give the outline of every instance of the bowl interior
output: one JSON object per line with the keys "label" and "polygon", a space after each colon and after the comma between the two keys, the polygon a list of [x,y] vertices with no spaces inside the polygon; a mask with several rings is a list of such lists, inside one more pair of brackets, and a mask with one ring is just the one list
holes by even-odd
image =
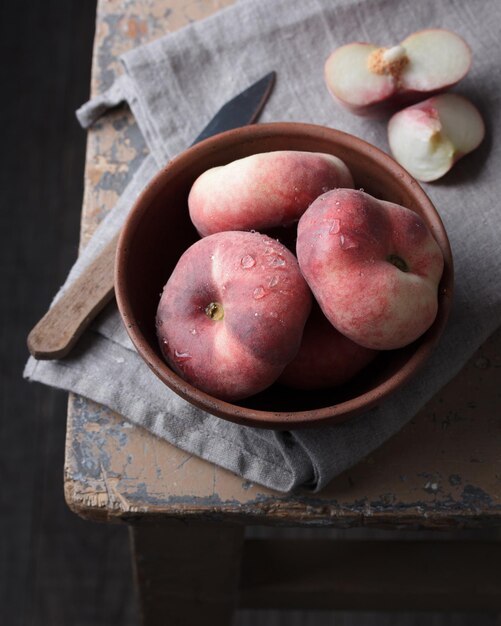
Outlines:
{"label": "bowl interior", "polygon": [[[236,422],[264,427],[286,428],[309,426],[342,421],[372,406],[407,380],[425,361],[442,331],[450,306],[453,276],[451,252],[443,225],[433,206],[419,185],[386,154],[359,139],[341,132],[317,126],[287,123],[277,123],[241,128],[207,140],[191,148],[178,157],[159,173],[138,199],[121,234],[117,253],[116,276],[116,292],[119,308],[130,336],[139,353],[159,378],[180,395],[194,404],[216,415]],[[402,349],[383,353],[367,368],[349,384],[337,389],[309,392],[286,389],[276,384],[260,394],[236,404],[221,401],[195,388],[176,375],[163,360],[156,338],[155,315],[162,289],[182,253],[199,238],[190,220],[187,207],[187,197],[194,180],[208,168],[256,153],[276,150],[300,150],[331,153],[345,161],[354,176],[356,186],[377,197],[400,204],[414,210],[424,218],[444,253],[445,269],[439,291],[439,313],[432,327],[414,343]]]}

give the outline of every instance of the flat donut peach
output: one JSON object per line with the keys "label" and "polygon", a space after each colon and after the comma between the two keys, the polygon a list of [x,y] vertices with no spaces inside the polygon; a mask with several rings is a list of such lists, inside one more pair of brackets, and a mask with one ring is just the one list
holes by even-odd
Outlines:
{"label": "flat donut peach", "polygon": [[327,319],[315,302],[312,311],[306,323],[300,348],[296,356],[286,367],[279,379],[280,383],[293,388],[306,390],[323,389],[338,387],[347,383],[363,370],[377,356],[378,352],[359,345],[340,333]]}
{"label": "flat donut peach", "polygon": [[258,233],[228,231],[214,234],[197,241],[182,255],[164,288],[158,307],[156,319],[158,340],[165,359],[175,372],[196,387],[221,399],[231,401],[241,399],[255,394],[271,385],[298,351],[305,323],[311,308],[311,293],[301,273],[295,256],[284,246],[275,240]]}
{"label": "flat donut peach", "polygon": [[377,199],[364,192],[351,189],[338,189],[320,196],[303,215],[298,225],[297,254],[301,270],[325,315],[338,330],[356,343],[375,350],[386,350],[400,348],[414,341],[430,327],[436,316],[438,305],[438,286],[443,270],[443,254],[427,226],[418,214],[399,205]]}
{"label": "flat donut peach", "polygon": [[338,158],[329,154],[294,151],[276,151],[256,154],[236,160],[226,165],[212,168],[200,175],[191,188],[188,200],[190,218],[202,237],[216,232],[236,230],[253,230],[262,231],[279,226],[287,226],[296,222],[314,199],[329,189],[340,187],[353,187],[353,179],[346,165]]}

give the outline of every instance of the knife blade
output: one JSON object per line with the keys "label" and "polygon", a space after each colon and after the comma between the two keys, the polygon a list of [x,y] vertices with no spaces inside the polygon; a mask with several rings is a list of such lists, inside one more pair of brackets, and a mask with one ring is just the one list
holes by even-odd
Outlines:
{"label": "knife blade", "polygon": [[[112,298],[114,293],[114,268],[115,254],[118,238],[118,233],[105,247],[94,260],[66,290],[29,333],[27,340],[28,349],[32,356],[40,360],[60,359],[67,356],[89,324]],[[250,124],[256,121],[272,91],[276,76],[276,72],[270,72],[246,89],[224,104],[196,138],[191,145],[224,131]]]}

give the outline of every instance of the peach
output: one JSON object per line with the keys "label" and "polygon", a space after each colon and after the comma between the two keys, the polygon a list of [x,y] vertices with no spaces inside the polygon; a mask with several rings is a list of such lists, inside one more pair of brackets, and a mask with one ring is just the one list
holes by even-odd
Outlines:
{"label": "peach", "polygon": [[338,157],[328,154],[286,150],[256,154],[236,160],[226,165],[212,168],[201,174],[194,183],[190,191],[188,202],[191,220],[202,237],[221,231],[242,230],[254,230],[261,231],[280,226],[287,226],[296,222],[314,199],[328,190],[338,187],[353,187],[353,179],[346,165]]}
{"label": "peach", "polygon": [[445,90],[460,81],[469,71],[472,56],[470,48],[460,36],[448,30],[438,28],[424,30],[413,33],[397,45],[386,47],[377,46],[370,43],[356,42],[344,45],[336,49],[328,58],[325,64],[325,79],[328,90],[335,99],[355,114],[377,116],[404,104],[409,104]]}
{"label": "peach", "polygon": [[331,388],[346,384],[367,366],[377,356],[378,352],[358,345],[343,335],[330,323],[322,312],[319,306],[314,303],[311,313],[306,323],[300,348],[298,354],[286,367],[279,379],[280,383],[294,388],[307,390]]}
{"label": "peach", "polygon": [[295,256],[279,242],[259,233],[227,231],[211,235],[197,241],[183,253],[165,286],[158,307],[156,320],[158,340],[165,359],[175,372],[196,387],[221,399],[231,401],[238,400],[255,394],[271,385],[298,351],[305,323],[311,308],[311,293],[301,273]]}
{"label": "peach", "polygon": [[388,124],[388,138],[392,155],[412,176],[423,182],[430,182],[438,179],[450,170],[457,160],[476,149],[484,139],[485,129],[483,119],[474,105],[464,97],[452,93],[438,95],[400,111],[393,115]]}
{"label": "peach", "polygon": [[438,305],[437,292],[444,265],[442,252],[425,223],[418,214],[400,205],[377,199],[362,191],[347,189],[329,191],[316,199],[298,222],[297,252],[300,268],[328,320],[343,334],[360,345],[377,350],[397,349],[411,343],[430,327],[436,316]]}

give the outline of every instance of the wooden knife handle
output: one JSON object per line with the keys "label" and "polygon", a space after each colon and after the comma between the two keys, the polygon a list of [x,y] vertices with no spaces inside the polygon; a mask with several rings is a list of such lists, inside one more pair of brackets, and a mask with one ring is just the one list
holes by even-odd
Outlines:
{"label": "wooden knife handle", "polygon": [[68,288],[64,293],[30,332],[27,339],[28,348],[33,357],[46,360],[62,358],[68,354],[83,332],[96,316],[113,297],[114,289],[114,267],[116,247],[118,239],[118,234],[102,251],[98,256]]}

